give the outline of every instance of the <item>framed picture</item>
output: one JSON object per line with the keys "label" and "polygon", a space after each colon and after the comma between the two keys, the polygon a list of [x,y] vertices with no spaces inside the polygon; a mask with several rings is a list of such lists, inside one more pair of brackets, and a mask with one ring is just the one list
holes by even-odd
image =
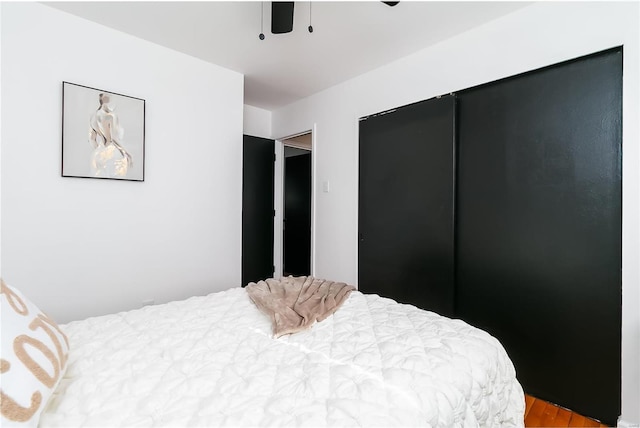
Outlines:
{"label": "framed picture", "polygon": [[62,131],[62,177],[100,178],[135,181],[144,181],[145,133],[145,100],[116,93],[67,82],[63,82]]}

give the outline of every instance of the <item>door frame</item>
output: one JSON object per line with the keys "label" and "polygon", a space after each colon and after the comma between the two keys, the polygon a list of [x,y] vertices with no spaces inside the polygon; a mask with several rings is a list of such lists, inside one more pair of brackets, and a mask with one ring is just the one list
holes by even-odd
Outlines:
{"label": "door frame", "polygon": [[310,272],[311,276],[315,276],[315,271],[316,213],[316,154],[316,124],[314,123],[311,129],[289,135],[275,139],[275,153],[276,155],[274,169],[274,207],[275,211],[274,220],[274,278],[281,278],[283,273],[284,248],[283,233],[284,193],[284,140],[311,133],[311,225]]}

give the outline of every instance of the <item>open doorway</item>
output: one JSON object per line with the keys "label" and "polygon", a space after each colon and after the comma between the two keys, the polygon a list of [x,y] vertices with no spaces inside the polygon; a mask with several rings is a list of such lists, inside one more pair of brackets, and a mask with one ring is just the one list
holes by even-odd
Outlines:
{"label": "open doorway", "polygon": [[282,218],[280,231],[276,227],[276,234],[280,234],[282,241],[282,276],[299,276],[312,274],[312,166],[312,133],[308,132],[303,134],[281,140],[283,145],[282,158]]}

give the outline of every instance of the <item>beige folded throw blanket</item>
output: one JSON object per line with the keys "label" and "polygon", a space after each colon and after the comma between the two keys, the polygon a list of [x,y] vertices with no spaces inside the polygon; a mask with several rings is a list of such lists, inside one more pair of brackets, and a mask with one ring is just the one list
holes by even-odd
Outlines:
{"label": "beige folded throw blanket", "polygon": [[274,336],[277,338],[283,335],[295,333],[310,328],[316,321],[320,322],[335,312],[356,287],[343,283],[303,276],[299,277],[288,276],[281,279],[269,279],[255,283],[251,282],[245,287],[250,297],[260,311],[271,317]]}

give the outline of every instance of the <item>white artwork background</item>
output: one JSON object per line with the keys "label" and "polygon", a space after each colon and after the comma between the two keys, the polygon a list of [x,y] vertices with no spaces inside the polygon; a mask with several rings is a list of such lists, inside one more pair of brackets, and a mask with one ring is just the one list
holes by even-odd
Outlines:
{"label": "white artwork background", "polygon": [[113,176],[108,178],[131,180],[143,180],[144,144],[144,100],[133,98],[91,88],[76,85],[64,82],[63,125],[62,133],[63,143],[62,163],[63,167],[63,176],[95,177],[91,164],[94,147],[89,140],[90,118],[100,106],[99,99],[99,94],[109,94],[113,108],[113,113],[118,116],[119,125],[124,131],[121,145],[130,154],[132,161],[126,175],[121,177]]}

